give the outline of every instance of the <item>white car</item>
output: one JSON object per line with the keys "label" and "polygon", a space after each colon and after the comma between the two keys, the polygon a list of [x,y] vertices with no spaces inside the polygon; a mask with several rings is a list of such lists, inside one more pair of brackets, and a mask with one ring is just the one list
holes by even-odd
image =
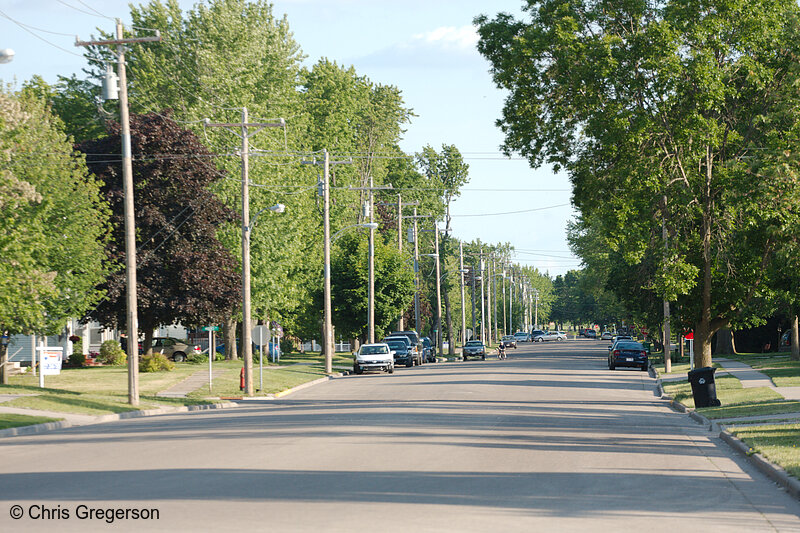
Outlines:
{"label": "white car", "polygon": [[614,336],[614,334],[610,332],[606,331],[603,331],[601,335],[601,340],[613,340]]}
{"label": "white car", "polygon": [[543,335],[536,337],[536,342],[555,341],[563,341],[567,340],[567,336],[564,332],[558,331],[548,331]]}
{"label": "white car", "polygon": [[394,353],[386,343],[376,343],[374,344],[365,344],[360,347],[359,351],[354,354],[354,360],[353,369],[355,374],[361,374],[365,371],[385,371],[392,374],[394,370]]}

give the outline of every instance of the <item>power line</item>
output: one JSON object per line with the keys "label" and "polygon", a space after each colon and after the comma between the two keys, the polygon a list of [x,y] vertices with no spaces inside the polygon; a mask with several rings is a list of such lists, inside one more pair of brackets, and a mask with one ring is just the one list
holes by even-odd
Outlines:
{"label": "power line", "polygon": [[115,19],[106,15],[105,15],[89,5],[82,0],[77,0],[79,3],[89,9],[95,13],[99,16],[110,20],[115,20]]}
{"label": "power line", "polygon": [[[7,14],[0,9],[0,14],[7,19],[18,26],[22,29],[38,39],[48,44],[49,45],[69,54],[82,58],[83,56],[60,46],[38,35],[29,29],[26,24],[21,23],[7,15]],[[38,31],[44,31],[43,29]]]}
{"label": "power line", "polygon": [[63,0],[56,0],[60,3],[65,6],[77,11],[88,15],[97,17],[102,18],[116,20],[101,14],[92,8],[89,8],[96,12],[94,13],[81,9],[67,3]]}
{"label": "power line", "polygon": [[450,215],[453,217],[473,217],[496,216],[500,216],[505,215],[525,213],[553,209],[561,207],[569,206],[571,204],[560,204],[538,208],[505,212],[491,213],[472,214]]}

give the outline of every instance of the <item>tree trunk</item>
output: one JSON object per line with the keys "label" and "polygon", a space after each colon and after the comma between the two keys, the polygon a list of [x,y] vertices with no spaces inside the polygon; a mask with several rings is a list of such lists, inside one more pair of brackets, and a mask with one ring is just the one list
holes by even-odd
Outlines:
{"label": "tree trunk", "polygon": [[0,384],[7,385],[8,383],[7,363],[8,361],[8,350],[6,345],[0,343]]}
{"label": "tree trunk", "polygon": [[238,359],[236,336],[236,329],[237,321],[231,316],[226,316],[223,325],[223,340],[225,347],[225,357],[229,360],[234,360]]}
{"label": "tree trunk", "polygon": [[714,355],[732,355],[736,354],[735,342],[732,330],[728,329],[720,329],[717,333],[717,339],[716,348],[714,351]]}
{"label": "tree trunk", "polygon": [[143,328],[144,338],[142,344],[142,351],[144,355],[152,355],[153,353],[152,349],[153,333],[153,328],[146,326]]}
{"label": "tree trunk", "polygon": [[712,363],[711,342],[713,334],[711,322],[711,297],[712,279],[711,234],[711,181],[712,163],[710,157],[710,148],[707,147],[706,164],[706,182],[703,197],[702,232],[702,253],[703,271],[701,305],[701,316],[695,332],[695,341],[697,345],[695,351],[695,358],[698,368],[711,367]]}
{"label": "tree trunk", "polygon": [[800,335],[798,331],[798,316],[794,315],[792,322],[791,331],[791,360],[800,360]]}

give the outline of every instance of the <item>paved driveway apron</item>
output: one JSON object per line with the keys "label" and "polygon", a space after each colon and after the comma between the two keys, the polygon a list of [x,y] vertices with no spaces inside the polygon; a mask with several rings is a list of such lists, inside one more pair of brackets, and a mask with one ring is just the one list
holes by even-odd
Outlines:
{"label": "paved driveway apron", "polygon": [[[524,344],[505,361],[489,360],[398,368],[394,375],[376,374],[340,378],[272,402],[252,402],[236,410],[167,416],[65,430],[42,435],[0,441],[0,531],[109,529],[105,522],[75,519],[77,505],[104,508],[158,508],[159,520],[118,520],[114,530],[159,531],[191,530],[240,531],[246,527],[279,531],[669,531],[800,531],[800,505],[692,421],[653,396],[653,380],[640,370],[607,371],[604,341],[569,341],[560,343]],[[8,511],[13,504],[58,506],[71,512],[69,520],[11,519]]]}

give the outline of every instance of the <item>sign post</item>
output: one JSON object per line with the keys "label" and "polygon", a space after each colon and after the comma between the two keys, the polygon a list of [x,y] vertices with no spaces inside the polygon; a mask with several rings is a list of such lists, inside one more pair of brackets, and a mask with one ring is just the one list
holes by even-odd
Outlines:
{"label": "sign post", "polygon": [[214,337],[214,332],[219,330],[219,326],[207,326],[202,328],[203,330],[208,332],[209,338],[208,354],[209,370],[209,392],[213,391],[212,390],[212,364],[213,358],[215,354]]}
{"label": "sign post", "polygon": [[688,332],[684,338],[689,341],[689,350],[690,366],[690,370],[694,370],[695,366],[693,346],[694,336],[693,332]]}
{"label": "sign post", "polygon": [[259,351],[259,359],[260,381],[259,391],[263,391],[263,352],[264,338],[269,339],[271,332],[268,326],[260,325],[253,328],[251,338],[254,339],[258,339]]}

